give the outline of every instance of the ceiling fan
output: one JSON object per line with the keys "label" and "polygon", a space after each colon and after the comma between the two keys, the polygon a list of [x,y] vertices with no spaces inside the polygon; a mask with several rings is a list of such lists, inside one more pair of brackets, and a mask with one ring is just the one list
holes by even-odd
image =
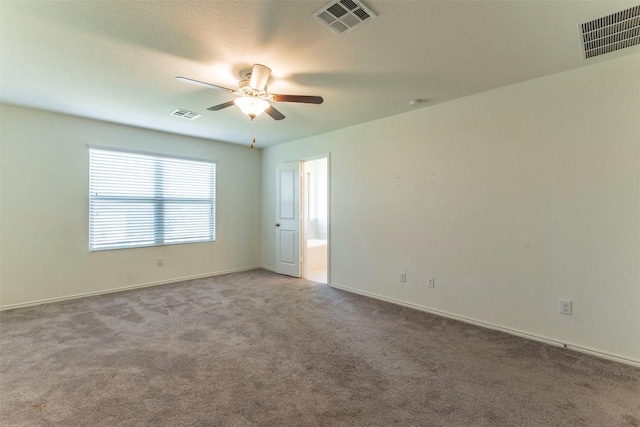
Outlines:
{"label": "ceiling fan", "polygon": [[275,120],[281,120],[286,117],[268,102],[287,102],[317,104],[323,103],[323,98],[319,96],[295,95],[271,94],[267,91],[267,83],[270,77],[271,69],[261,64],[254,64],[251,71],[245,74],[243,79],[239,81],[238,86],[236,90],[180,76],[176,77],[177,80],[209,88],[225,91],[239,96],[235,99],[206,109],[210,111],[217,111],[235,105],[239,107],[253,121],[256,117],[265,112]]}

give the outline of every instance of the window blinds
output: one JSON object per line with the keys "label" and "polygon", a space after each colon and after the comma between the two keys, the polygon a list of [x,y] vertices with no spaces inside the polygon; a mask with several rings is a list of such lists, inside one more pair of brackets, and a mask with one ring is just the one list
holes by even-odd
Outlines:
{"label": "window blinds", "polygon": [[89,250],[99,250],[209,241],[215,240],[215,199],[216,163],[96,148],[90,148]]}

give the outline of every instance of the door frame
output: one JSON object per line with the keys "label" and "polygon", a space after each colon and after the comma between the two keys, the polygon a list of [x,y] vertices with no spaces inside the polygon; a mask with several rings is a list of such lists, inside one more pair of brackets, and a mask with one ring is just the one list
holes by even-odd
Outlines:
{"label": "door frame", "polygon": [[[326,158],[327,162],[327,251],[327,284],[331,284],[331,237],[332,233],[331,224],[331,158],[330,153],[322,154],[300,158],[301,171],[304,172],[304,163],[310,161],[322,159]],[[304,225],[307,219],[303,203],[306,199],[307,195],[306,185],[300,185],[299,196],[300,222],[300,232],[301,240],[300,251],[300,258],[302,261],[302,276],[306,276],[307,270],[306,228]],[[306,177],[301,174],[301,184],[306,183]]]}

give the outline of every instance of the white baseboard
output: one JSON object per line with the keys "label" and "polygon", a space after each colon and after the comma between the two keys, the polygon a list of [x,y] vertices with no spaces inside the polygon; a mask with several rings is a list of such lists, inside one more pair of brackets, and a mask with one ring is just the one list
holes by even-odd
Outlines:
{"label": "white baseboard", "polygon": [[277,271],[274,269],[276,268],[274,268],[267,266],[262,265],[261,267],[260,265],[260,268],[273,272]]}
{"label": "white baseboard", "polygon": [[345,286],[334,284],[329,284],[331,287],[353,293],[392,303],[460,321],[482,327],[507,333],[513,335],[548,344],[568,349],[624,364],[630,365],[636,367],[640,367],[640,361],[572,344],[562,342],[552,339],[521,331],[504,327],[490,323],[477,320],[458,315],[395,299]]}
{"label": "white baseboard", "polygon": [[22,308],[57,302],[87,297],[92,296],[112,293],[141,288],[174,283],[191,280],[222,275],[232,273],[258,269],[263,267],[257,266],[252,266],[207,273],[198,275],[179,277],[165,280],[114,288],[98,291],[77,294],[34,301],[9,305],[0,306],[0,311],[4,311],[13,309]]}

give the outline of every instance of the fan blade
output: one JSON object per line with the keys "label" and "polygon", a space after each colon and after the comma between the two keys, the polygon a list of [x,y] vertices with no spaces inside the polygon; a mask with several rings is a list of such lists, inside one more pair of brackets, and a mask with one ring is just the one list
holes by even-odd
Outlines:
{"label": "fan blade", "polygon": [[252,69],[251,74],[249,85],[250,87],[259,91],[264,90],[271,73],[271,69],[263,65],[259,64],[254,64]]}
{"label": "fan blade", "polygon": [[290,95],[272,94],[273,101],[278,102],[293,102],[302,103],[319,104],[323,104],[323,98],[319,96]]}
{"label": "fan blade", "polygon": [[197,85],[213,89],[220,89],[226,91],[230,93],[236,93],[236,91],[228,88],[208,83],[188,78],[179,76],[174,78],[178,79],[177,80]]}
{"label": "fan blade", "polygon": [[234,100],[207,108],[207,110],[212,111],[217,111],[234,105]]}
{"label": "fan blade", "polygon": [[279,111],[272,106],[271,106],[265,110],[266,113],[276,120],[281,120],[285,118],[285,116]]}

